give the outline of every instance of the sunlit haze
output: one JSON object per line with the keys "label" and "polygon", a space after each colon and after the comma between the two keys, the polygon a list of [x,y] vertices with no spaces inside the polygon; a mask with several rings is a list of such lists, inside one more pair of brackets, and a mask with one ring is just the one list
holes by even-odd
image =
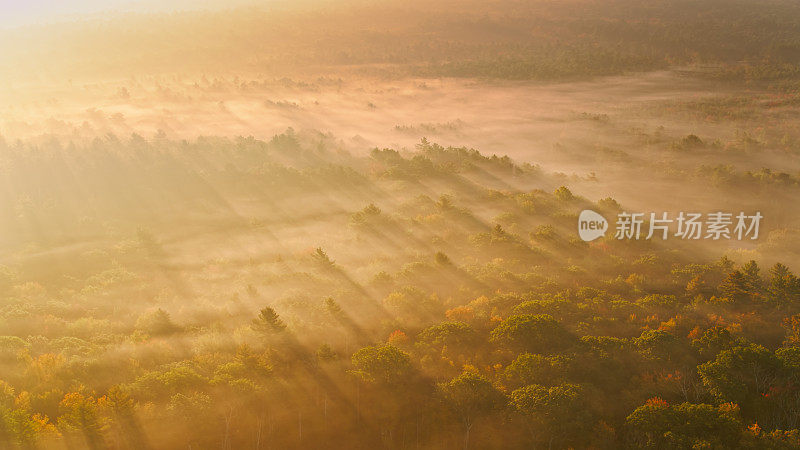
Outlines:
{"label": "sunlit haze", "polygon": [[0,2],[0,450],[323,449],[800,449],[800,151],[800,3],[794,0],[496,0],[54,1]]}

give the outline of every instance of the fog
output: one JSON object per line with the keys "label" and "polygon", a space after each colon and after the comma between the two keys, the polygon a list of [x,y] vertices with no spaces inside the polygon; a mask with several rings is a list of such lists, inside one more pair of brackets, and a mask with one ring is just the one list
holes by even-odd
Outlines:
{"label": "fog", "polygon": [[[683,208],[730,207],[751,208],[751,204],[731,205],[703,187],[707,179],[674,187],[675,177],[664,172],[692,171],[700,165],[721,165],[720,152],[708,149],[677,150],[669,147],[688,135],[695,135],[708,144],[732,145],[748,132],[755,140],[780,139],[767,134],[781,130],[799,113],[795,106],[768,106],[769,93],[722,86],[698,77],[690,71],[677,69],[565,83],[493,81],[440,78],[387,80],[346,74],[309,79],[236,76],[183,75],[146,77],[123,81],[6,88],[0,132],[10,144],[18,139],[55,139],[61,142],[85,142],[111,135],[124,139],[134,133],[149,138],[160,133],[167,138],[191,140],[199,136],[251,136],[265,141],[287,129],[327,134],[340,150],[364,156],[373,148],[411,149],[424,137],[439,144],[475,148],[485,154],[508,155],[517,161],[539,165],[544,171],[565,174],[580,194],[594,200],[611,196],[634,209],[674,211]],[[739,170],[769,169],[797,173],[798,157],[762,142],[756,158],[727,150],[725,162]],[[706,114],[704,108],[748,97],[741,119],[726,120]],[[642,192],[643,184],[652,195]]]}
{"label": "fog", "polygon": [[[789,448],[800,443],[796,429],[800,296],[800,211],[793,206],[800,189],[800,119],[795,46],[798,7],[790,2],[680,2],[680,8],[634,0],[543,2],[425,2],[180,3],[82,3],[46,14],[22,11],[19,25],[0,31],[0,332],[0,448],[633,448],[650,447]],[[711,213],[762,214],[758,238],[681,239],[672,224],[668,240],[617,237],[615,220],[623,211],[648,214]],[[589,208],[609,220],[606,235],[588,243],[576,233],[579,213]],[[734,365],[742,359],[768,375],[734,389],[725,384],[735,376],[748,380],[751,372]],[[59,11],[80,16],[50,21]]]}

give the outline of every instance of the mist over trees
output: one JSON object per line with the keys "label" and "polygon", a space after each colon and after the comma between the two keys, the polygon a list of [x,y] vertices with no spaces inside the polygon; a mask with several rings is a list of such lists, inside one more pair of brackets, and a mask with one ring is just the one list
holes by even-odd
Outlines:
{"label": "mist over trees", "polygon": [[[794,87],[800,61],[797,37],[800,8],[791,0],[750,1],[746,0],[722,0],[653,2],[644,0],[568,1],[496,1],[457,0],[436,2],[353,1],[278,1],[248,7],[216,4],[218,10],[126,15],[113,14],[86,25],[83,21],[47,27],[29,26],[0,32],[6,57],[0,67],[22,78],[29,69],[42,75],[66,73],[73,77],[120,76],[149,73],[217,72],[221,64],[228,71],[268,73],[274,75],[319,75],[319,67],[349,70],[386,76],[473,77],[520,80],[567,80],[663,69],[675,66],[697,66],[714,80],[772,82]],[[48,51],[55,45],[64,50],[60,55]]]}
{"label": "mist over trees", "polygon": [[[623,208],[612,199],[589,202],[541,168],[463,148],[445,147],[423,139],[414,150],[375,149],[366,156],[337,153],[335,140],[289,130],[267,142],[249,139],[178,142],[160,138],[107,139],[65,152],[60,145],[4,147],[5,164],[27,169],[28,176],[17,178],[17,193],[27,192],[27,210],[3,222],[8,234],[34,248],[53,248],[45,256],[21,246],[3,266],[2,351],[2,437],[8,447],[171,448],[274,448],[323,446],[413,448],[554,448],[685,447],[790,448],[798,445],[800,281],[783,263],[763,268],[756,260],[739,262],[672,241],[621,241],[609,236],[588,244],[573,237],[577,212],[588,207],[600,211]],[[99,182],[106,188],[89,198],[80,194]]]}
{"label": "mist over trees", "polygon": [[[800,213],[794,205],[800,192],[799,4],[788,0],[688,0],[359,2],[275,2],[266,7],[119,15],[0,30],[0,397],[0,449],[237,449],[338,448],[439,449],[800,448]],[[758,240],[711,240],[614,238],[613,222],[619,213],[758,212],[764,219]],[[610,220],[606,236],[585,243],[575,230],[579,214],[587,208]]]}

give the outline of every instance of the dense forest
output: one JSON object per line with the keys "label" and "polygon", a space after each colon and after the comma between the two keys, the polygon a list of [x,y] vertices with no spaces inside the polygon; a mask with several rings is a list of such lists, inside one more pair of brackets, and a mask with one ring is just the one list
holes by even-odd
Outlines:
{"label": "dense forest", "polygon": [[[306,0],[221,9],[127,13],[0,29],[0,449],[572,449],[787,449],[800,447],[800,210],[794,207],[800,191],[800,3],[789,0],[539,0],[349,1]],[[757,212],[764,218],[757,240],[686,240],[670,232],[669,239],[617,239],[613,221],[622,214]],[[578,216],[589,209],[612,222],[606,235],[588,243],[578,236]]]}
{"label": "dense forest", "polygon": [[523,80],[564,80],[686,66],[700,67],[711,79],[766,82],[794,88],[800,66],[800,6],[792,0],[655,0],[536,0],[503,0],[490,2],[474,0],[416,1],[318,1],[274,1],[260,7],[188,13],[127,15],[46,27],[34,26],[0,31],[0,46],[6,55],[0,66],[7,73],[18,75],[21,84],[33,77],[56,78],[68,73],[70,77],[131,76],[145,73],[236,72],[315,75],[344,70],[391,77],[422,76],[478,77]]}
{"label": "dense forest", "polygon": [[28,243],[9,257],[2,273],[2,434],[7,447],[134,448],[253,448],[324,447],[328,441],[347,448],[621,448],[793,448],[800,445],[800,279],[784,264],[736,263],[723,255],[698,257],[697,250],[678,241],[625,241],[609,236],[588,244],[576,237],[577,212],[588,207],[612,216],[624,207],[610,197],[593,202],[579,196],[541,168],[465,148],[445,147],[424,140],[412,150],[374,149],[364,157],[338,151],[332,136],[287,131],[270,140],[203,138],[190,142],[156,138],[107,139],[76,147],[6,145],[1,149],[3,170],[25,198],[2,200],[16,212],[4,220],[4,234]]}

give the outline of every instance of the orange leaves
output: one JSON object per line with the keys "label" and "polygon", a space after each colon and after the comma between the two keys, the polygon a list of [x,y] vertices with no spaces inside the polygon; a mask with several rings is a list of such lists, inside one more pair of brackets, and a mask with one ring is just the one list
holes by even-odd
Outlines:
{"label": "orange leaves", "polygon": [[387,340],[389,344],[401,347],[405,346],[409,341],[409,339],[405,332],[398,330],[394,330],[389,336]]}
{"label": "orange leaves", "polygon": [[648,399],[645,404],[649,406],[661,408],[664,408],[669,407],[669,403],[667,402],[663,399],[659,397],[653,397],[649,399]]}
{"label": "orange leaves", "polygon": [[475,318],[474,311],[471,307],[467,306],[460,306],[447,310],[445,314],[448,320],[462,322],[467,323],[471,323]]}

